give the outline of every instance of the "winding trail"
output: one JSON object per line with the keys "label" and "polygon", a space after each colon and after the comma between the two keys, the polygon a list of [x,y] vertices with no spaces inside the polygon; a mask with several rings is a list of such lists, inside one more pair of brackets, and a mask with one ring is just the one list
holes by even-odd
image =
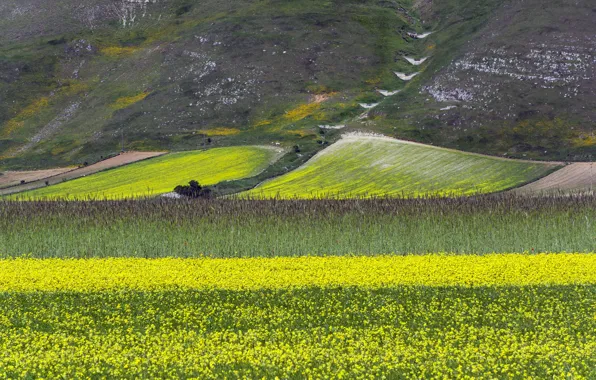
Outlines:
{"label": "winding trail", "polygon": [[373,103],[369,104],[363,103],[359,103],[359,104],[362,108],[369,109],[375,108],[380,103]]}
{"label": "winding trail", "polygon": [[427,37],[432,34],[434,33],[432,32],[428,32],[421,34],[413,33],[409,32],[408,35],[409,36],[416,39],[423,39]]}

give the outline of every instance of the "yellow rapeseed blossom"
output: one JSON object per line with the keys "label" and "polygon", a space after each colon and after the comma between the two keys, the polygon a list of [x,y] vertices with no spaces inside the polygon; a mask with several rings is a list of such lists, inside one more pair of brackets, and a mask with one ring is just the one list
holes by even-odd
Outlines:
{"label": "yellow rapeseed blossom", "polygon": [[594,286],[560,286],[447,288],[412,286],[371,289],[358,287],[255,290],[246,291],[211,289],[199,290],[137,291],[0,293],[0,378],[276,378],[434,378],[467,379],[522,378],[592,379],[596,361],[596,324],[592,318],[595,298]]}
{"label": "yellow rapeseed blossom", "polygon": [[511,378],[593,379],[596,357],[596,254],[497,254],[482,256],[429,255],[418,256],[261,258],[249,259],[28,259],[0,260],[0,378],[189,378],[208,379],[231,378],[343,378],[364,379],[387,378],[478,379]]}
{"label": "yellow rapeseed blossom", "polygon": [[183,259],[177,258],[155,259],[123,258],[93,259],[20,259],[0,260],[0,291],[99,291],[122,288],[140,290],[148,290],[174,288],[179,289],[203,289],[212,288],[237,290],[248,289],[278,289],[283,288],[353,286],[372,288],[409,285],[420,286],[458,286],[467,287],[596,284],[596,255],[563,253],[530,255],[519,254],[465,255],[382,256],[372,257],[313,257],[226,259]]}

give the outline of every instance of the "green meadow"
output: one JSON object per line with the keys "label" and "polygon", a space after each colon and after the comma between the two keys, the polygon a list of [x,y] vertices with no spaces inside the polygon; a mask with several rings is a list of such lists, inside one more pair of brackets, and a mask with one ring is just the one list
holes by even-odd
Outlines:
{"label": "green meadow", "polygon": [[258,146],[239,146],[235,147],[217,148],[202,151],[192,151],[168,154],[157,158],[151,159],[55,185],[23,193],[13,195],[11,199],[35,200],[52,199],[65,199],[69,200],[84,199],[117,199],[150,197],[170,192],[178,185],[186,184],[191,180],[197,180],[203,185],[212,185],[222,182],[254,176],[263,170],[279,157],[279,152],[275,148]]}
{"label": "green meadow", "polygon": [[300,168],[282,176],[263,183],[250,191],[243,193],[243,196],[259,198],[298,198],[302,199],[323,198],[373,197],[463,196],[503,191],[530,182],[547,174],[556,169],[557,165],[534,162],[510,160],[415,144],[383,137],[351,135],[342,139],[320,153]]}

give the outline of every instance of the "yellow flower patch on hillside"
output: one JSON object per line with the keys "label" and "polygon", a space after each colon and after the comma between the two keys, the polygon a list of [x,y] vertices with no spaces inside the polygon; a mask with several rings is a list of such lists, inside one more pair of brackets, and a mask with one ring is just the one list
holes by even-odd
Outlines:
{"label": "yellow flower patch on hillside", "polygon": [[301,120],[307,117],[312,115],[316,110],[320,108],[320,103],[311,103],[309,104],[304,104],[297,107],[285,113],[284,117],[289,120],[296,122]]}
{"label": "yellow flower patch on hillside", "polygon": [[143,92],[141,93],[133,96],[127,97],[122,97],[116,100],[110,107],[115,110],[118,110],[126,108],[145,99],[149,94],[148,92]]}
{"label": "yellow flower patch on hillside", "polygon": [[136,52],[141,49],[134,47],[124,47],[112,46],[110,47],[105,47],[100,49],[100,51],[103,55],[111,57],[119,57],[127,55],[130,55]]}
{"label": "yellow flower patch on hillside", "polygon": [[2,133],[2,137],[7,137],[17,130],[23,127],[27,119],[36,115],[45,108],[49,105],[49,99],[46,97],[42,97],[29,105],[19,112],[14,118],[10,120],[6,123]]}
{"label": "yellow flower patch on hillside", "polygon": [[287,130],[285,134],[298,136],[302,138],[303,137],[315,135],[315,133],[311,131],[307,130]]}
{"label": "yellow flower patch on hillside", "polygon": [[322,121],[327,120],[328,116],[329,115],[325,112],[321,111],[322,112],[318,112],[313,115],[313,119],[317,121]]}
{"label": "yellow flower patch on hillside", "polygon": [[60,94],[68,96],[71,95],[76,95],[84,92],[89,90],[89,86],[88,84],[77,81],[72,81],[67,85],[60,88]]}
{"label": "yellow flower patch on hillside", "polygon": [[255,123],[254,126],[257,127],[265,126],[273,124],[271,120],[264,119],[266,120],[262,120]]}
{"label": "yellow flower patch on hillside", "polygon": [[236,128],[231,128],[219,127],[217,128],[200,130],[199,132],[204,135],[209,136],[227,136],[239,134],[241,132],[240,130]]}
{"label": "yellow flower patch on hillside", "polygon": [[590,136],[583,136],[573,139],[573,145],[576,147],[588,147],[595,146],[596,144],[596,137],[592,135],[588,135]]}

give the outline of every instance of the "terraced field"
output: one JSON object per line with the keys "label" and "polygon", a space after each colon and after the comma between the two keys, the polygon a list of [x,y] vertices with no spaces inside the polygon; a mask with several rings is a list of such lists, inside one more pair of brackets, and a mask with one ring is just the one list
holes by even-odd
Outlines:
{"label": "terraced field", "polygon": [[185,184],[192,180],[197,180],[203,185],[211,185],[224,181],[250,177],[257,174],[279,157],[280,152],[273,147],[249,146],[240,146],[236,147],[218,148],[203,151],[195,151],[175,153],[144,161],[40,189],[12,195],[11,199],[70,199],[116,199],[149,197],[170,192],[178,185]]}
{"label": "terraced field", "polygon": [[510,160],[450,150],[406,142],[385,137],[352,134],[343,137],[341,140],[317,155],[306,164],[294,171],[266,182],[242,195],[259,198],[332,198],[388,196],[398,196],[411,197],[429,195],[447,196],[452,195],[469,195],[496,192],[516,187],[539,178],[557,168],[557,164]]}

